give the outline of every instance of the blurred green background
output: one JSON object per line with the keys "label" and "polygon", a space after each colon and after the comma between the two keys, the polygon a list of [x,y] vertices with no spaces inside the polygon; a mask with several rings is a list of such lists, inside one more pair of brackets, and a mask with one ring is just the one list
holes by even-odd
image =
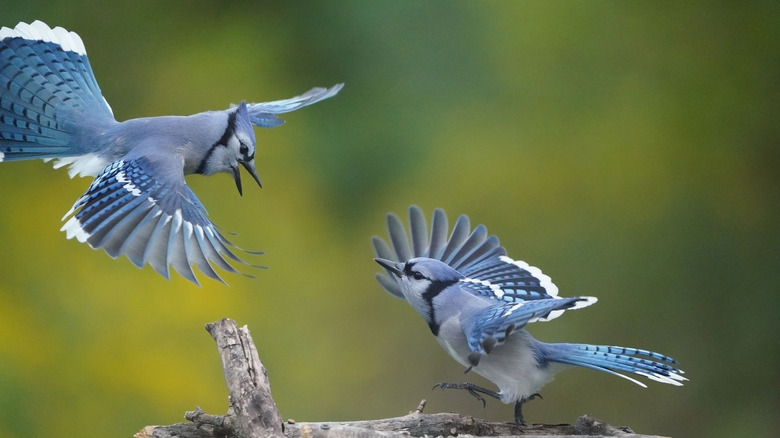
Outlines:
{"label": "blurred green background", "polygon": [[612,376],[582,369],[563,372],[524,411],[529,422],[567,423],[586,413],[643,433],[677,436],[771,436],[780,425],[779,327],[780,197],[780,8],[777,2],[675,2],[253,1],[13,2],[1,1],[2,26],[37,19],[80,33],[99,83],[118,120],[151,115],[190,114],[235,103],[287,98],[313,87],[347,83],[338,97],[286,116],[284,127],[256,131],[262,191],[246,182],[242,199],[228,174],[187,179],[217,225],[240,234],[231,240],[243,247],[268,251],[250,261],[271,266],[251,279],[225,273],[229,288],[203,276],[201,289],[177,276],[169,280],[64,238],[59,220],[88,186],[89,179],[71,179],[42,161],[0,164],[0,242],[0,437],[80,436],[130,437],[145,425],[174,423],[197,404],[210,413],[225,413],[227,395],[215,347],[203,324],[228,316],[249,326],[269,374],[282,418],[319,422],[404,415],[426,397],[429,412],[454,411],[496,420],[511,420],[512,407],[489,399],[487,409],[464,393],[432,391],[434,382],[468,380],[491,385],[474,374],[468,375],[438,347],[422,319],[405,303],[386,294],[375,282],[370,235],[385,235],[385,212],[405,215],[408,204],[419,204],[427,214],[441,206],[454,218],[464,212],[496,234],[512,256],[543,268],[565,295],[596,295],[598,305],[529,329],[540,340],[614,344],[652,349],[676,357],[691,380],[682,389],[654,383],[646,390]]}

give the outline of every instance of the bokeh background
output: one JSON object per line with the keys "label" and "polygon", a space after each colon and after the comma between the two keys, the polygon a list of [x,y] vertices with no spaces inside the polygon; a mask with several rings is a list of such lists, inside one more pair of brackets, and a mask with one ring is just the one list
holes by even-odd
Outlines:
{"label": "bokeh background", "polygon": [[474,374],[467,375],[438,346],[421,318],[405,303],[386,294],[376,283],[369,236],[385,234],[385,214],[390,210],[404,216],[409,205],[446,208],[451,220],[463,212],[498,235],[511,256],[544,268],[565,295],[596,295],[598,305],[529,329],[547,342],[588,342],[644,347],[677,357],[690,380],[682,389],[653,383],[647,390],[612,376],[582,369],[561,373],[524,412],[530,422],[567,423],[586,413],[643,433],[677,436],[771,436],[779,426],[778,330],[780,163],[780,8],[776,2],[676,2],[252,1],[1,2],[2,26],[39,19],[80,33],[99,82],[118,119],[224,109],[231,103],[284,99],[316,86],[347,83],[338,97],[286,116],[286,126],[256,132],[262,191],[246,182],[240,198],[229,175],[187,178],[218,226],[238,233],[233,242],[268,254],[250,260],[271,267],[266,271],[247,269],[256,279],[226,274],[229,288],[203,276],[200,288],[175,275],[171,280],[66,239],[59,220],[90,184],[40,161],[0,164],[0,437],[82,436],[130,437],[145,425],[174,423],[197,404],[210,413],[225,413],[227,395],[215,347],[203,324],[228,316],[249,327],[267,366],[281,416],[307,422],[403,416],[426,397],[429,412],[454,411],[496,420],[511,420],[512,407],[489,399],[486,410],[466,393],[431,391],[434,382],[468,380],[491,385]]}

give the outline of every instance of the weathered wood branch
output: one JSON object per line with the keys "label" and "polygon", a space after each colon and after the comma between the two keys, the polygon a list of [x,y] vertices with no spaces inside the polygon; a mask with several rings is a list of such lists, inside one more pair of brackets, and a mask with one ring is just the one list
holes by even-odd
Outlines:
{"label": "weathered wood branch", "polygon": [[[242,438],[279,437],[283,432],[282,420],[271,394],[267,371],[260,360],[254,343],[246,325],[238,329],[236,323],[229,319],[223,319],[218,322],[207,324],[206,329],[215,340],[219,352],[228,389],[230,410],[227,419]],[[196,418],[190,421],[200,421]]]}
{"label": "weathered wood branch", "polygon": [[298,423],[286,425],[285,435],[287,438],[344,437],[439,437],[455,436],[462,437],[495,437],[511,438],[572,437],[577,436],[643,438],[661,438],[652,436],[633,434],[629,429],[617,428],[589,416],[582,416],[572,425],[565,424],[553,425],[537,424],[519,427],[512,423],[490,422],[463,415],[451,413],[424,414],[420,411],[415,411],[406,416],[378,420],[326,423]]}
{"label": "weathered wood branch", "polygon": [[254,343],[246,326],[239,328],[230,318],[205,325],[207,330],[215,340],[220,357],[229,394],[229,405],[226,415],[210,415],[197,408],[184,414],[189,422],[165,426],[147,426],[136,434],[134,438],[264,438],[268,437],[289,438],[358,438],[446,436],[473,437],[496,436],[525,438],[590,436],[609,437],[654,438],[647,435],[637,435],[627,428],[619,428],[609,425],[589,416],[581,416],[574,424],[517,426],[512,423],[496,423],[452,413],[424,414],[425,400],[410,414],[402,417],[363,421],[323,422],[283,422],[271,394],[267,371],[260,360]]}

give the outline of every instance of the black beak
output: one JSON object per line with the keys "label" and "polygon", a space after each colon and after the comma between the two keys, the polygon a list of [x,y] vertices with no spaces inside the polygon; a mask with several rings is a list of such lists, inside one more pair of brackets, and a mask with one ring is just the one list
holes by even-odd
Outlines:
{"label": "black beak", "polygon": [[397,277],[401,277],[403,272],[403,263],[398,263],[388,259],[379,258],[375,258],[374,261],[375,261],[389,272],[397,276]]}
{"label": "black beak", "polygon": [[259,177],[256,171],[254,164],[254,159],[251,160],[247,162],[241,162],[241,163],[246,170],[247,170],[257,183],[260,188],[262,188],[262,185]]}
{"label": "black beak", "polygon": [[[262,188],[261,182],[254,166],[254,162],[253,160],[249,162],[240,162],[242,165],[250,174],[254,179],[257,182],[258,186]],[[242,186],[240,174],[240,171],[238,167],[232,167],[234,179],[238,190],[239,194],[242,195]]]}
{"label": "black beak", "polygon": [[240,171],[238,167],[231,167],[233,171],[234,181],[235,179],[236,186],[240,195],[241,197],[242,195],[242,185],[241,180]]}

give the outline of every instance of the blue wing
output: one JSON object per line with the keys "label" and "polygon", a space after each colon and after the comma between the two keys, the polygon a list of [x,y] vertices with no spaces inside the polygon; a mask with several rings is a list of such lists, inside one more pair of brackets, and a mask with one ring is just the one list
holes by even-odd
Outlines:
{"label": "blue wing", "polygon": [[69,156],[82,154],[87,152],[77,139],[76,130],[82,122],[96,126],[102,123],[115,123],[111,110],[102,95],[89,63],[84,46],[79,36],[60,27],[52,29],[43,22],[37,21],[30,24],[20,23],[13,29],[5,28],[0,29],[0,151],[0,161]]}
{"label": "blue wing", "polygon": [[[481,225],[471,232],[468,217],[461,214],[448,238],[449,227],[446,213],[441,209],[436,209],[433,214],[429,235],[426,219],[420,208],[412,204],[409,209],[409,236],[400,218],[389,212],[386,219],[390,245],[378,236],[371,237],[375,253],[378,257],[400,262],[404,262],[415,257],[428,257],[443,261],[464,275],[468,275],[470,266],[477,265],[506,254],[495,236],[487,236],[487,229]],[[377,280],[383,288],[396,297],[403,298],[400,288],[393,275],[386,274],[376,274]]]}
{"label": "blue wing", "polygon": [[182,161],[176,158],[155,157],[154,161],[142,157],[116,161],[103,170],[63,219],[70,217],[62,228],[69,238],[75,237],[81,242],[86,242],[95,249],[102,248],[114,258],[124,254],[139,268],[147,263],[168,279],[170,265],[181,275],[199,285],[191,266],[196,265],[203,274],[222,282],[211,263],[228,272],[238,272],[224,258],[246,264],[228,248],[234,246],[223,236],[206,216],[207,212],[183,180]]}
{"label": "blue wing", "polygon": [[[401,262],[417,257],[428,257],[443,261],[466,277],[461,283],[476,294],[511,303],[526,300],[545,299],[557,296],[558,290],[549,277],[543,274],[539,269],[521,261],[516,261],[506,256],[506,250],[501,246],[496,236],[489,236],[485,225],[478,225],[472,231],[469,219],[465,214],[458,217],[450,234],[446,213],[439,208],[434,211],[429,235],[426,219],[419,207],[412,205],[409,209],[409,232],[408,236],[402,221],[393,213],[387,214],[387,226],[390,244],[375,235],[372,239],[375,253],[378,257]],[[394,276],[385,274],[377,274],[377,280],[389,293],[400,298],[402,294]]]}
{"label": "blue wing", "polygon": [[504,255],[496,257],[491,257],[479,263],[469,266],[467,277],[460,281],[462,285],[476,294],[493,298],[510,303],[522,301],[555,298],[558,294],[558,289],[547,275],[543,274],[540,269],[533,267],[522,261],[516,261]]}
{"label": "blue wing", "polygon": [[588,297],[575,297],[571,298],[550,298],[512,303],[501,303],[480,309],[469,315],[464,316],[463,330],[467,338],[468,345],[472,352],[469,356],[469,361],[474,367],[478,364],[482,355],[490,353],[494,347],[504,343],[507,337],[527,324],[536,321],[553,319],[565,310],[585,307],[596,302],[596,298]]}
{"label": "blue wing", "polygon": [[247,107],[250,117],[252,123],[259,127],[268,128],[277,127],[285,122],[278,118],[277,114],[287,113],[316,103],[334,96],[342,89],[344,84],[336,84],[330,88],[314,88],[301,95],[287,99],[269,102],[248,104]]}

